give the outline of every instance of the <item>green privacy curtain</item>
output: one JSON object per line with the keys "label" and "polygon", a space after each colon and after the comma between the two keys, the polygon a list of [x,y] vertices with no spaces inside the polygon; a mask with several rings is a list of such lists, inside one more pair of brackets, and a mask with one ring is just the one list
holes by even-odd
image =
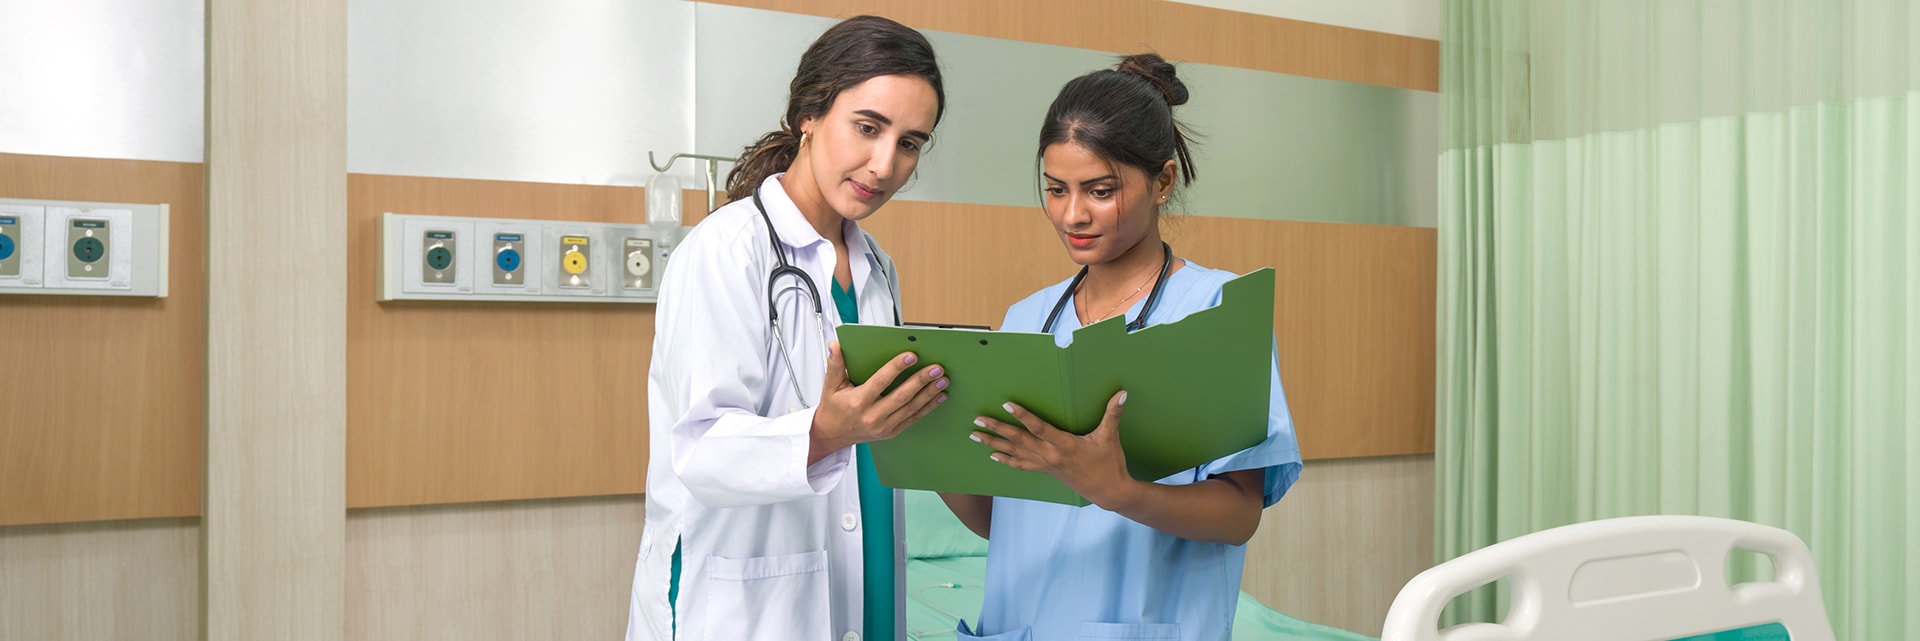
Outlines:
{"label": "green privacy curtain", "polygon": [[[1574,522],[1627,515],[1673,513],[1728,517],[1785,527],[1810,543],[1839,639],[1920,639],[1920,192],[1920,65],[1911,34],[1920,33],[1920,8],[1905,0],[1445,0],[1440,228],[1437,554],[1443,560],[1525,533]],[[1487,589],[1456,601],[1451,620],[1496,620],[1504,598]]]}

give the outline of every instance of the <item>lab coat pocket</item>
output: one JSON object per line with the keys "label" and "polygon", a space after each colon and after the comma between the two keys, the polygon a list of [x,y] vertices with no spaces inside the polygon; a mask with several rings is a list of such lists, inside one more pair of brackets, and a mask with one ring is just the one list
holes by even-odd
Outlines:
{"label": "lab coat pocket", "polygon": [[1140,624],[1085,622],[1081,624],[1078,638],[1082,641],[1115,640],[1144,641],[1177,641],[1180,637],[1180,627],[1176,624]]}
{"label": "lab coat pocket", "polygon": [[831,635],[827,552],[822,550],[795,554],[738,559],[713,556],[706,562],[709,599],[706,609],[706,638],[717,641],[765,641],[797,639],[827,639]]}

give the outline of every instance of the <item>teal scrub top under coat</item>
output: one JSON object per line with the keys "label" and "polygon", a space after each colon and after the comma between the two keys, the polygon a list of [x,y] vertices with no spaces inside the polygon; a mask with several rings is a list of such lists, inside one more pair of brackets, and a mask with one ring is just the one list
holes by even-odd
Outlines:
{"label": "teal scrub top under coat", "polygon": [[[885,525],[876,528],[873,524],[890,524],[895,523],[893,490],[880,484],[868,445],[863,443],[856,447],[856,462],[860,501],[861,522],[868,525],[862,531],[864,567],[864,628],[868,639],[892,639],[896,637],[894,586],[895,582],[895,547],[892,527]],[[834,303],[843,323],[859,323],[857,297],[835,279],[831,286]]]}
{"label": "teal scrub top under coat", "polygon": [[[958,638],[1004,641],[1075,639],[1146,639],[1176,641],[1225,641],[1230,638],[1245,558],[1245,547],[1194,541],[1169,535],[1093,505],[1077,507],[1018,499],[994,498],[984,604],[976,624],[961,623]],[[1191,484],[1232,470],[1265,469],[1264,506],[1277,502],[1300,475],[1301,459],[1279,375],[1276,354],[1272,370],[1267,439],[1254,447],[1157,481],[1169,485]],[[1148,325],[1175,321],[1220,302],[1222,285],[1237,275],[1189,263],[1170,275]],[[1010,307],[1001,331],[1039,332],[1047,316],[1068,285],[1065,280]],[[1072,331],[1079,327],[1076,310],[1066,310],[1054,324],[1057,344],[1070,344]],[[1134,319],[1143,303],[1137,303],[1126,315]]]}

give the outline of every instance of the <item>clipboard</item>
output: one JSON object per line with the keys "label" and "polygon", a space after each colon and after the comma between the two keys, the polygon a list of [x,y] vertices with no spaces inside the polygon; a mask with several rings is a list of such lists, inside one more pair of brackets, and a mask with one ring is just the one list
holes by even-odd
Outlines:
{"label": "clipboard", "polygon": [[1072,343],[1060,348],[1052,335],[914,326],[843,325],[837,331],[851,380],[863,383],[896,354],[915,351],[921,364],[908,371],[939,363],[953,382],[948,401],[893,439],[869,444],[880,482],[891,487],[1019,498],[1080,506],[1090,502],[1045,473],[1016,470],[989,459],[992,449],[969,439],[977,415],[1019,425],[1000,405],[1012,400],[1060,429],[1083,435],[1098,425],[1110,396],[1125,388],[1130,395],[1118,429],[1132,477],[1151,482],[1259,444],[1266,438],[1273,353],[1274,271],[1264,268],[1224,283],[1221,304],[1175,321],[1126,332],[1124,317],[1114,317],[1074,331]]}

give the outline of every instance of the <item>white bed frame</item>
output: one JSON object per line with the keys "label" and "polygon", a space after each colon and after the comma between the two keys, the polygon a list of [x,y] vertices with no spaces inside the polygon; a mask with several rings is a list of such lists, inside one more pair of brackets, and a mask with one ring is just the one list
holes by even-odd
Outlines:
{"label": "white bed frame", "polygon": [[[1398,593],[1384,624],[1382,641],[1659,641],[1775,623],[1785,626],[1792,641],[1834,641],[1811,555],[1806,545],[1790,531],[1747,522],[1707,517],[1670,515],[1617,518],[1570,525],[1517,537],[1447,561],[1416,576]],[[1503,578],[1510,579],[1511,606],[1504,622],[1466,624],[1439,630],[1441,610],[1460,594]],[[1729,553],[1737,549],[1765,554],[1775,569],[1773,580],[1729,586],[1724,578]]]}

